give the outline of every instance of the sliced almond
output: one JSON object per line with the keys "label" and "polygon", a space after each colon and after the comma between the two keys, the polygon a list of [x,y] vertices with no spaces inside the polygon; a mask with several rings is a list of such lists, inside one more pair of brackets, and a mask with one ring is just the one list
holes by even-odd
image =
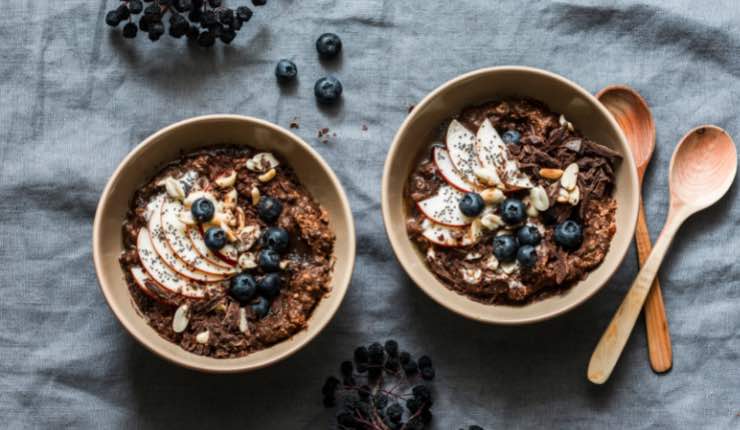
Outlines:
{"label": "sliced almond", "polygon": [[238,261],[238,265],[240,269],[245,270],[252,269],[257,267],[256,256],[252,253],[244,253],[239,256]]}
{"label": "sliced almond", "polygon": [[255,243],[259,237],[261,233],[260,226],[256,225],[249,225],[242,228],[237,232],[238,241],[237,248],[239,252],[243,252],[247,251],[252,248]]}
{"label": "sliced almond", "polygon": [[579,172],[579,167],[577,163],[572,163],[566,167],[560,180],[562,187],[569,191],[571,191],[576,187],[578,174]]}
{"label": "sliced almond", "polygon": [[539,214],[539,212],[536,208],[532,203],[531,201],[527,204],[526,211],[527,215],[532,218],[536,218]]}
{"label": "sliced almond", "polygon": [[252,204],[255,206],[260,202],[261,196],[259,189],[256,187],[252,187],[251,192]]}
{"label": "sliced almond", "polygon": [[175,179],[171,177],[167,177],[164,181],[165,188],[168,195],[173,199],[181,201],[185,198],[185,192],[183,187],[181,183]]}
{"label": "sliced almond", "polygon": [[504,225],[502,218],[498,215],[491,213],[483,215],[480,219],[481,223],[486,229],[491,230],[495,230]]}
{"label": "sliced almond", "polygon": [[562,113],[559,118],[559,123],[561,126],[565,126],[567,128],[571,131],[574,131],[574,127],[572,123],[568,121],[564,115]]}
{"label": "sliced almond", "polygon": [[502,182],[495,168],[489,167],[480,167],[474,169],[474,173],[478,180],[485,185],[494,186],[502,185]]}
{"label": "sliced almond", "polygon": [[462,242],[464,246],[471,245],[477,243],[482,235],[483,227],[480,219],[476,217],[471,223],[469,230],[463,238]]}
{"label": "sliced almond", "polygon": [[172,328],[175,333],[180,333],[184,331],[187,327],[189,322],[189,308],[187,304],[184,304],[177,308],[173,317]]}
{"label": "sliced almond", "polygon": [[232,208],[236,207],[237,203],[238,194],[236,189],[234,188],[233,188],[227,192],[224,196],[223,201],[223,206],[227,208]]}
{"label": "sliced almond", "polygon": [[427,259],[432,260],[436,257],[436,253],[434,247],[432,246],[430,246],[427,251],[426,255]]}
{"label": "sliced almond", "polygon": [[236,234],[227,223],[221,222],[220,227],[224,230],[226,237],[229,242],[236,242],[238,238]]}
{"label": "sliced almond", "polygon": [[270,169],[270,170],[263,174],[258,176],[259,181],[264,182],[268,182],[273,179],[276,175],[276,173],[277,173],[275,169]]}
{"label": "sliced almond", "polygon": [[483,255],[477,252],[473,252],[466,254],[465,259],[465,260],[472,261],[480,259],[482,256]]}
{"label": "sliced almond", "polygon": [[214,181],[217,186],[221,188],[226,188],[233,187],[236,181],[237,176],[237,172],[235,170],[231,170],[223,174],[216,178]]}
{"label": "sliced almond", "polygon": [[[277,167],[279,165],[279,161],[275,158],[273,154],[268,152],[265,152],[257,154],[251,159],[253,163],[253,169],[250,170],[265,172],[264,171]],[[246,167],[249,169],[249,161]]]}
{"label": "sliced almond", "polygon": [[499,267],[499,262],[497,258],[493,255],[490,255],[486,260],[484,264],[487,269],[494,271]]}
{"label": "sliced almond", "polygon": [[517,262],[515,261],[513,262],[504,262],[500,264],[500,270],[507,275],[512,273],[517,270],[518,266]]}
{"label": "sliced almond", "polygon": [[569,198],[569,194],[571,194],[564,188],[560,187],[558,190],[558,195],[556,199],[557,202],[562,203],[567,203]]}
{"label": "sliced almond", "polygon": [[578,204],[580,200],[580,192],[578,187],[575,187],[574,190],[569,193],[568,199],[568,203],[574,206]]}
{"label": "sliced almond", "polygon": [[530,189],[530,198],[531,202],[535,209],[539,211],[546,211],[549,207],[549,199],[546,190],[542,186],[538,186]]}
{"label": "sliced almond", "polygon": [[206,330],[196,335],[196,341],[201,344],[207,344],[209,340],[210,336],[210,332]]}
{"label": "sliced almond", "polygon": [[563,170],[554,168],[541,168],[539,171],[539,176],[552,181],[560,179],[563,173]]}
{"label": "sliced almond", "polygon": [[461,268],[460,271],[464,281],[469,284],[475,284],[479,283],[481,279],[482,273],[481,269],[477,268]]}
{"label": "sliced almond", "polygon": [[184,224],[189,225],[193,225],[197,224],[197,223],[193,217],[192,212],[188,210],[185,210],[181,211],[178,217],[180,221]]}
{"label": "sliced almond", "polygon": [[246,215],[244,211],[241,207],[236,207],[237,228],[237,232],[244,228],[246,224]]}
{"label": "sliced almond", "polygon": [[504,192],[497,188],[489,188],[479,192],[482,198],[486,204],[495,204],[499,203],[505,199]]}
{"label": "sliced almond", "polygon": [[239,320],[238,327],[240,332],[245,333],[248,331],[248,325],[246,309],[242,307],[242,308],[239,309]]}
{"label": "sliced almond", "polygon": [[578,138],[577,138],[567,141],[564,145],[565,147],[572,151],[577,153],[580,152],[582,145],[582,139]]}

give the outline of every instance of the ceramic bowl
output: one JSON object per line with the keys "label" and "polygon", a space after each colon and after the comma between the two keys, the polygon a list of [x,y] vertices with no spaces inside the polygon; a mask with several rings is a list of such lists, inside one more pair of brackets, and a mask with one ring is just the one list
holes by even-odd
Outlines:
{"label": "ceramic bowl", "polygon": [[[584,302],[604,286],[621,263],[630,245],[636,224],[639,196],[639,185],[635,166],[626,140],[618,125],[605,108],[587,91],[568,79],[547,71],[528,67],[505,66],[477,70],[455,78],[440,86],[417,104],[397,132],[386,159],[382,183],[382,208],[385,228],[393,249],[400,263],[416,285],[437,302],[458,314],[483,322],[512,325],[536,322],[562,314]],[[562,294],[522,306],[488,305],[476,302],[447,288],[428,268],[423,257],[406,233],[406,207],[403,194],[404,188],[411,171],[443,122],[458,114],[463,108],[506,97],[521,97],[537,99],[546,103],[553,111],[561,113],[588,137],[621,153],[624,160],[616,167],[616,187],[614,196],[618,205],[616,216],[617,231],[603,263],[583,280]]]}
{"label": "ceramic bowl", "polygon": [[[339,307],[348,288],[355,257],[355,233],[352,215],[347,198],[337,178],[325,161],[307,144],[287,130],[260,119],[233,115],[210,115],[185,120],[169,126],[153,134],[136,147],[120,164],[106,185],[98,205],[93,228],[93,250],[95,267],[102,291],[112,311],[133,337],[150,350],[170,361],[189,368],[210,372],[232,372],[252,370],[272,364],[294,353],[313,339],[330,321]],[[300,181],[329,213],[330,227],[336,236],[334,252],[336,260],[330,293],[319,302],[308,322],[308,327],[284,341],[241,358],[219,359],[192,354],[159,336],[142,318],[130,296],[118,258],[123,249],[121,226],[134,193],[165,164],[190,151],[218,144],[249,145],[257,149],[277,153],[294,169]]]}

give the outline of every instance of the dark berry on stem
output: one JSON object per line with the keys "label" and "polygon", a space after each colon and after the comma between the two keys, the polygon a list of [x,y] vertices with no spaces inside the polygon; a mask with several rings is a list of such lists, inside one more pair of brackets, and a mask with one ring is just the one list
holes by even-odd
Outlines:
{"label": "dark berry on stem", "polygon": [[336,57],[340,52],[342,48],[342,44],[341,40],[338,35],[331,33],[324,33],[317,39],[316,44],[316,48],[321,58],[328,59]]}
{"label": "dark berry on stem", "polygon": [[355,362],[360,363],[367,363],[368,361],[368,351],[366,347],[362,346],[359,347],[354,350],[354,358]]}
{"label": "dark berry on stem", "polygon": [[224,30],[222,29],[219,35],[219,39],[225,44],[229,44],[234,40],[236,36],[236,32],[234,30],[226,29]]}
{"label": "dark berry on stem", "polygon": [[129,18],[131,14],[129,9],[126,4],[121,4],[116,10],[120,19],[125,20]]}
{"label": "dark berry on stem", "polygon": [[199,35],[199,31],[198,27],[194,25],[190,25],[186,34],[187,38],[191,40],[193,40],[197,39]]}
{"label": "dark berry on stem", "polygon": [[340,373],[344,376],[349,376],[353,374],[354,368],[352,361],[343,361],[340,365]]}
{"label": "dark berry on stem", "polygon": [[218,11],[217,15],[218,19],[222,24],[227,25],[231,24],[234,20],[235,19],[233,10],[226,8],[218,10]]}
{"label": "dark berry on stem", "polygon": [[536,264],[537,260],[537,254],[536,250],[533,246],[529,245],[521,246],[517,252],[517,259],[519,263],[523,266],[528,267],[532,267]]}
{"label": "dark berry on stem", "polygon": [[263,297],[258,297],[257,302],[251,305],[251,308],[253,312],[258,319],[262,319],[269,313],[270,307],[270,301]]}
{"label": "dark berry on stem", "polygon": [[258,262],[260,268],[265,272],[278,272],[280,269],[280,258],[279,254],[275,251],[271,249],[265,249],[260,252]]}
{"label": "dark berry on stem", "polygon": [[368,368],[368,364],[366,363],[358,363],[357,366],[357,372],[359,373],[363,373],[367,372]]}
{"label": "dark berry on stem", "polygon": [[384,356],[384,351],[383,347],[380,343],[376,342],[368,346],[368,355],[369,363],[376,365],[382,364]]}
{"label": "dark berry on stem", "polygon": [[286,230],[280,227],[268,227],[262,234],[260,242],[262,247],[272,249],[279,253],[285,252],[288,248],[290,243],[290,235]]}
{"label": "dark berry on stem", "polygon": [[359,397],[363,400],[368,400],[372,391],[368,385],[363,385],[359,387],[358,392]]}
{"label": "dark berry on stem", "polygon": [[581,225],[575,221],[571,220],[566,220],[566,221],[558,225],[555,230],[554,239],[556,243],[565,249],[571,251],[578,249],[581,245],[583,240],[583,234]]}
{"label": "dark berry on stem", "polygon": [[397,356],[399,351],[398,348],[398,344],[396,341],[391,339],[392,340],[387,340],[385,343],[385,350],[389,357],[395,357]]}
{"label": "dark berry on stem", "polygon": [[277,79],[280,83],[285,83],[291,81],[295,79],[297,75],[297,67],[294,62],[286,59],[281,59],[277,64],[275,70],[275,75]]}
{"label": "dark berry on stem", "polygon": [[378,380],[382,374],[383,369],[380,367],[376,365],[373,366],[368,368],[368,379],[373,382]]}
{"label": "dark berry on stem", "polygon": [[322,395],[326,396],[333,395],[335,393],[340,381],[334,376],[329,376],[326,380],[321,390]]}
{"label": "dark berry on stem", "polygon": [[231,279],[229,293],[233,298],[243,304],[247,303],[253,299],[257,291],[257,285],[253,277],[250,274],[242,272]]}
{"label": "dark berry on stem", "polygon": [[421,369],[421,377],[425,380],[429,381],[434,379],[435,375],[435,371],[433,367],[426,367]]}
{"label": "dark berry on stem", "polygon": [[170,23],[169,34],[175,38],[179,38],[186,34],[189,28],[189,25],[186,19],[181,15],[176,13],[172,13],[170,19]]}
{"label": "dark berry on stem", "polygon": [[529,224],[520,228],[517,233],[517,238],[520,245],[529,245],[536,246],[540,243],[541,239],[541,235],[537,227],[533,225]]}
{"label": "dark berry on stem", "polygon": [[276,222],[282,212],[283,206],[281,202],[277,199],[269,196],[265,196],[260,199],[257,207],[258,215],[264,222],[269,223]]}
{"label": "dark berry on stem", "polygon": [[267,2],[267,0],[252,0],[253,5],[256,6],[262,6],[266,4]]}
{"label": "dark berry on stem", "polygon": [[508,130],[503,133],[501,137],[504,142],[508,144],[518,144],[521,138],[521,134],[517,131],[512,129],[513,130]]}
{"label": "dark berry on stem", "polygon": [[226,233],[222,228],[218,227],[210,227],[205,233],[204,241],[206,245],[209,249],[217,251],[224,247],[226,243]]}
{"label": "dark berry on stem", "polygon": [[399,370],[401,365],[400,364],[398,357],[390,357],[386,360],[385,367],[385,368],[390,372],[394,373]]}
{"label": "dark berry on stem", "polygon": [[498,260],[502,262],[511,262],[515,260],[517,254],[518,246],[517,239],[512,235],[504,235],[496,236],[493,240],[493,253]]}
{"label": "dark berry on stem", "polygon": [[174,1],[173,5],[176,10],[181,13],[185,12],[190,11],[192,7],[192,3],[191,0],[174,0]]}
{"label": "dark berry on stem", "polygon": [[107,25],[114,27],[118,26],[121,20],[121,18],[117,10],[108,11],[105,17],[105,21]]}
{"label": "dark berry on stem", "polygon": [[399,356],[400,362],[402,364],[406,364],[411,360],[411,356],[408,352],[404,351],[402,352],[401,352]]}
{"label": "dark berry on stem", "polygon": [[422,356],[418,359],[418,365],[420,369],[423,369],[428,367],[432,367],[432,362],[430,357],[426,355]]}
{"label": "dark berry on stem", "polygon": [[143,10],[143,4],[141,0],[129,0],[128,4],[128,8],[130,12],[130,13],[135,15],[140,14]]}
{"label": "dark berry on stem", "polygon": [[469,217],[474,217],[478,215],[484,210],[485,204],[479,193],[466,193],[460,201],[458,206],[463,214]]}
{"label": "dark berry on stem", "polygon": [[202,18],[202,10],[198,8],[195,8],[189,11],[188,17],[189,21],[194,24],[195,23],[200,23],[200,22]]}
{"label": "dark berry on stem", "polygon": [[507,198],[500,205],[501,218],[508,224],[517,224],[523,222],[526,218],[526,207],[521,200],[514,198]]}
{"label": "dark berry on stem", "polygon": [[407,377],[410,377],[417,374],[418,370],[418,366],[416,361],[410,359],[407,363],[403,364],[403,370]]}
{"label": "dark berry on stem", "polygon": [[207,10],[202,14],[201,21],[201,27],[210,29],[211,28],[218,24],[217,18],[215,12],[211,10]]}
{"label": "dark berry on stem", "polygon": [[161,21],[161,11],[158,5],[153,4],[148,6],[144,9],[144,17],[148,19],[152,22],[157,22]]}
{"label": "dark berry on stem", "polygon": [[318,102],[322,104],[328,105],[336,103],[341,97],[343,90],[341,82],[334,77],[330,76],[321,78],[315,83],[314,90],[315,96]]}
{"label": "dark berry on stem", "polygon": [[403,414],[403,407],[397,403],[392,403],[386,410],[386,414],[390,421],[394,423],[398,423],[402,420]]}
{"label": "dark berry on stem", "polygon": [[128,22],[123,28],[123,36],[126,38],[135,38],[137,34],[138,30],[137,25],[132,22]]}
{"label": "dark berry on stem", "polygon": [[236,9],[236,19],[241,22],[246,22],[250,20],[253,14],[252,10],[249,8],[245,6],[241,6]]}
{"label": "dark berry on stem", "polygon": [[406,402],[406,407],[409,411],[411,414],[415,414],[422,406],[422,402],[418,399],[416,397],[409,399]]}
{"label": "dark berry on stem", "polygon": [[324,407],[329,408],[334,407],[336,404],[336,397],[333,395],[329,396],[324,396],[323,399],[323,403]]}
{"label": "dark berry on stem", "polygon": [[382,393],[379,393],[374,396],[373,400],[374,406],[375,404],[376,409],[381,410],[385,409],[388,403],[388,396]]}
{"label": "dark berry on stem", "polygon": [[222,5],[222,1],[220,0],[208,0],[208,4],[213,8],[217,8],[221,6]]}
{"label": "dark berry on stem", "polygon": [[418,385],[412,388],[412,392],[413,396],[422,402],[426,406],[430,406],[433,404],[431,390],[425,385]]}
{"label": "dark berry on stem", "polygon": [[260,279],[257,285],[257,289],[260,295],[268,299],[273,299],[280,294],[281,284],[279,275],[275,273],[270,273]]}

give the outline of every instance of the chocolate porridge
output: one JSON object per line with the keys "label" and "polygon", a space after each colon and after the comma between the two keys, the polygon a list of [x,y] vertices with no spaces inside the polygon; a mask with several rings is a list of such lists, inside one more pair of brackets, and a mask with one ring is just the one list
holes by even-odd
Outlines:
{"label": "chocolate porridge", "polygon": [[303,329],[317,304],[329,290],[332,273],[334,237],[328,226],[328,215],[299,182],[292,169],[271,153],[254,151],[250,148],[223,146],[188,154],[164,167],[154,178],[136,192],[123,227],[124,253],[119,257],[133,300],[148,324],[166,339],[193,353],[220,358],[243,356],[282,341]]}
{"label": "chocolate porridge", "polygon": [[428,266],[447,287],[474,300],[490,304],[522,304],[562,292],[585,277],[602,263],[616,229],[615,220],[616,202],[612,196],[615,180],[615,165],[621,158],[620,154],[583,136],[564,116],[550,111],[544,104],[533,100],[503,100],[467,108],[443,127],[438,140],[432,143],[412,173],[405,187],[408,209],[407,232],[425,256]]}

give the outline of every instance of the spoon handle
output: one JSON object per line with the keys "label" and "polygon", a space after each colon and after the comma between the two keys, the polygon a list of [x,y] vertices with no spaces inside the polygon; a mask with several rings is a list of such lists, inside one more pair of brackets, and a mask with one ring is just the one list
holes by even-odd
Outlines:
{"label": "spoon handle", "polygon": [[[658,373],[667,372],[672,366],[672,350],[671,341],[667,318],[659,280],[656,275],[644,306],[644,315],[650,362],[653,370]],[[643,203],[641,198],[635,235],[639,264],[643,265],[650,254],[652,247],[646,220]]]}
{"label": "spoon handle", "polygon": [[653,281],[677,230],[683,220],[669,215],[668,219],[650,255],[640,271],[619,308],[598,343],[591,357],[587,374],[589,380],[596,384],[603,384],[610,376],[624,348],[638,318]]}

